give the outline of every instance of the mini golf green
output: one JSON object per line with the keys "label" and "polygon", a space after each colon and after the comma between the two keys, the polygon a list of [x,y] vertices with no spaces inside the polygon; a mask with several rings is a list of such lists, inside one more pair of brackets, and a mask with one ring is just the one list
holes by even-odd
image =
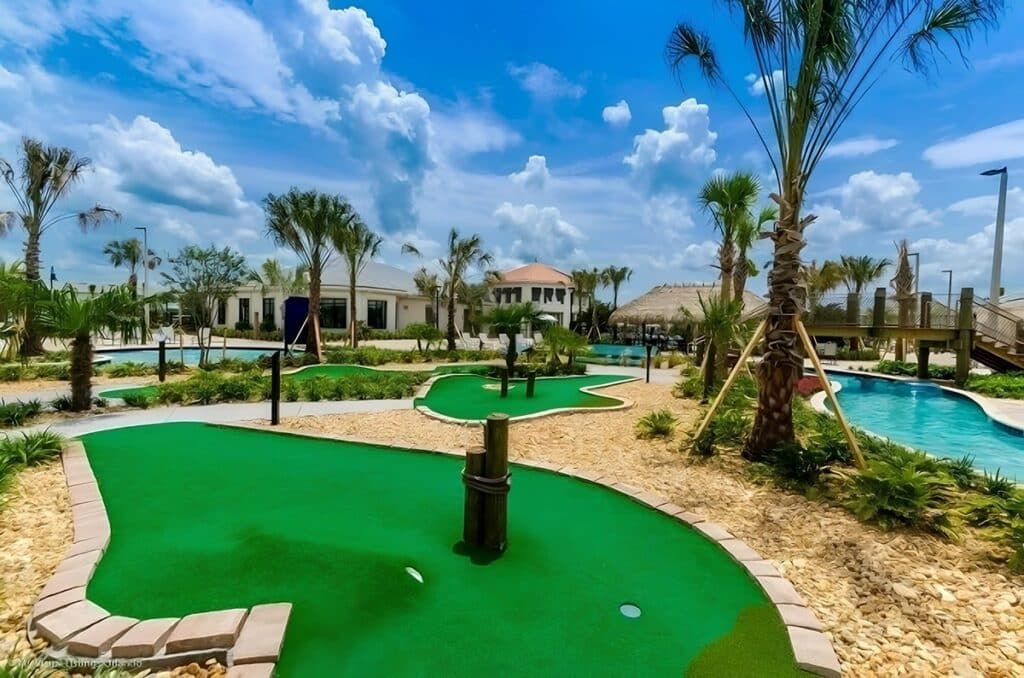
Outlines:
{"label": "mini golf green", "polygon": [[629,376],[603,374],[565,377],[537,378],[534,398],[526,398],[526,379],[515,379],[510,381],[508,396],[502,399],[500,395],[500,380],[476,375],[453,375],[440,378],[433,382],[424,397],[416,399],[414,403],[417,407],[424,406],[441,415],[467,421],[481,421],[494,412],[503,412],[513,418],[531,415],[553,410],[572,408],[610,408],[622,405],[622,401],[616,398],[586,393],[580,390],[586,387],[596,387],[629,380]]}
{"label": "mini golf green", "polygon": [[[174,423],[117,429],[88,435],[83,439],[108,511],[113,538],[88,588],[89,598],[113,613],[146,619],[287,600],[294,605],[279,668],[281,676],[388,675],[737,675],[798,676],[781,620],[754,581],[716,545],[672,519],[605,488],[536,469],[513,467],[508,551],[487,565],[460,554],[463,491],[458,458],[371,446],[188,423]],[[619,612],[623,603],[638,605],[642,616],[630,619]],[[422,572],[423,584],[410,577],[406,566]]]}

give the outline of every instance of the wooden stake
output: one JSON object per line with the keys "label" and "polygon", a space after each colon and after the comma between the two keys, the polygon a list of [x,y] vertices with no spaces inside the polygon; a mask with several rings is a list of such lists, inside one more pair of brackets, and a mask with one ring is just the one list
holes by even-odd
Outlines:
{"label": "wooden stake", "polygon": [[[723,386],[714,400],[694,436],[694,440],[698,439],[703,433],[710,422],[725,396],[742,370],[757,344],[764,335],[767,325],[767,319],[761,321],[727,378]],[[707,357],[707,349],[705,349],[705,360]]]}
{"label": "wooden stake", "polygon": [[[464,512],[464,540],[467,545],[477,546],[481,544],[482,537],[483,511],[483,502],[484,494],[479,490],[467,485],[465,489]],[[485,452],[483,448],[466,450],[465,474],[469,476],[482,476],[484,472]]]}
{"label": "wooden stake", "polygon": [[796,321],[796,327],[809,357],[826,394],[833,406],[835,415],[846,437],[857,468],[863,469],[866,464],[855,435],[847,422],[829,381],[812,345],[811,340],[799,317]]}
{"label": "wooden stake", "polygon": [[[486,430],[486,452],[484,462],[483,476],[491,480],[508,477],[508,449],[509,417],[505,414],[493,414],[487,417]],[[506,492],[485,493],[483,497],[483,516],[482,545],[486,548],[502,551],[506,548],[507,532],[507,512],[508,498],[506,481]]]}

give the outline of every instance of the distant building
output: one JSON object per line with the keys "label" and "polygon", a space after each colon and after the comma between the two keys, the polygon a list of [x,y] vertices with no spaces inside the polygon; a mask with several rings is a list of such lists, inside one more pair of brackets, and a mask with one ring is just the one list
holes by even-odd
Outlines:
{"label": "distant building", "polygon": [[[395,267],[370,261],[359,275],[356,293],[357,319],[368,328],[391,331],[398,331],[413,323],[434,323],[434,300],[421,295],[417,290],[411,273]],[[215,327],[272,327],[279,329],[283,326],[281,317],[284,301],[289,296],[308,296],[308,289],[295,294],[285,294],[281,288],[262,290],[258,283],[250,283],[240,289],[218,308],[215,317]],[[348,269],[345,262],[337,259],[322,273],[320,312],[321,330],[344,331],[348,329],[349,317]],[[442,327],[445,321],[447,310],[443,303],[439,309]],[[457,305],[457,320],[462,321],[461,305]]]}
{"label": "distant building", "polygon": [[531,263],[502,273],[500,278],[488,283],[494,302],[499,305],[513,303],[531,302],[543,313],[553,316],[560,325],[568,328],[572,318],[575,288],[569,275],[548,265],[537,263]]}
{"label": "distant building", "polygon": [[[719,294],[717,283],[660,284],[640,297],[622,305],[611,314],[609,322],[613,324],[644,325],[658,325],[666,328],[677,323],[687,324],[704,320],[700,300],[706,301],[713,295]],[[743,296],[744,309],[742,317],[747,318],[761,314],[766,310],[766,299],[746,289]]]}

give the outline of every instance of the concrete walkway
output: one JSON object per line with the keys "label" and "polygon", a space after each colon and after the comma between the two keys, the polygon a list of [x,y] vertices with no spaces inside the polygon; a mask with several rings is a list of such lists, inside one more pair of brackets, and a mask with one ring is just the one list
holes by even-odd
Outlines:
{"label": "concrete walkway", "polygon": [[[608,365],[587,364],[587,374],[599,374],[620,375],[634,377],[643,381],[646,377],[646,370],[642,367],[632,367]],[[651,383],[664,384],[676,384],[681,378],[680,367],[666,369],[654,368],[650,369]]]}
{"label": "concrete walkway", "polygon": [[[181,406],[159,407],[142,410],[129,410],[93,415],[46,424],[39,424],[19,429],[0,431],[0,435],[37,430],[49,429],[71,437],[107,429],[156,423],[188,422],[225,423],[270,418],[270,402],[253,403],[229,403],[200,406]],[[412,409],[413,399],[395,400],[331,401],[307,402],[281,402],[281,417],[379,412]]]}

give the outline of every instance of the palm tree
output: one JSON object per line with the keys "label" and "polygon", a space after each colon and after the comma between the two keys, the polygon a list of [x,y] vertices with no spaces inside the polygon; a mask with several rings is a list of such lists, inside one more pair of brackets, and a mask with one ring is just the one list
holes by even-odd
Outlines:
{"label": "palm tree", "polygon": [[[77,156],[70,148],[44,145],[41,141],[25,137],[21,142],[22,157],[18,173],[5,159],[0,159],[0,171],[17,204],[17,211],[0,213],[0,236],[10,232],[17,225],[25,232],[24,253],[25,278],[30,281],[40,281],[40,243],[42,235],[52,227],[74,218],[83,231],[97,227],[109,219],[120,220],[120,214],[115,210],[98,205],[86,210],[55,216],[51,214],[57,202],[66,197],[91,165],[91,159]],[[34,314],[31,310],[27,316],[22,348],[22,355],[38,355],[42,353],[42,340],[35,328]]]}
{"label": "palm tree", "polygon": [[866,287],[882,276],[886,268],[892,263],[886,258],[876,259],[869,256],[856,256],[841,255],[840,262],[842,280],[848,291],[860,296]]}
{"label": "palm tree", "polygon": [[738,223],[734,236],[736,248],[736,263],[733,276],[733,291],[735,299],[743,300],[747,279],[757,275],[758,269],[757,264],[750,257],[750,252],[756,243],[762,236],[764,226],[776,221],[778,217],[778,209],[773,205],[763,206],[756,218],[751,214]]}
{"label": "palm tree", "polygon": [[[751,210],[756,202],[760,188],[759,182],[754,175],[748,172],[736,172],[731,175],[718,174],[707,180],[699,192],[698,201],[702,208],[711,214],[716,228],[722,236],[718,252],[720,275],[720,290],[723,298],[733,298],[732,290],[737,249],[736,234],[745,222],[752,220]],[[746,257],[741,262],[741,267],[746,268]]]}
{"label": "palm tree", "polygon": [[517,355],[516,344],[516,337],[524,325],[538,320],[541,312],[530,302],[494,306],[485,317],[486,321],[496,333],[507,335],[508,341],[505,357],[506,367],[510,376],[512,376]]}
{"label": "palm tree", "polygon": [[466,307],[466,324],[472,334],[476,335],[480,331],[484,305],[489,297],[490,288],[486,282],[479,282],[475,283],[464,283],[457,296]]}
{"label": "palm tree", "polygon": [[772,131],[767,135],[729,83],[708,36],[685,22],[674,26],[666,45],[666,59],[677,76],[685,64],[693,60],[706,81],[725,87],[750,122],[774,170],[777,191],[772,197],[781,210],[773,235],[774,253],[769,280],[769,312],[763,359],[758,366],[759,388],[757,415],[744,453],[755,460],[776,447],[794,440],[791,405],[795,386],[803,371],[803,352],[796,324],[804,305],[805,292],[801,284],[801,252],[805,244],[803,231],[815,216],[801,214],[807,187],[817,166],[869,88],[893,59],[903,59],[912,70],[927,71],[938,62],[941,39],[949,39],[960,54],[977,29],[995,25],[1005,4],[1004,0],[850,0],[806,1],[721,0],[728,9],[736,10],[743,24],[743,37],[754,53],[758,80],[763,86]]}
{"label": "palm tree", "polygon": [[137,237],[124,240],[113,240],[107,243],[103,251],[113,266],[118,267],[125,266],[129,271],[128,286],[133,294],[137,294],[137,271],[140,264],[144,264],[149,270],[153,270],[159,266],[162,260],[151,248],[143,256],[143,244]]}
{"label": "palm tree", "polygon": [[284,295],[299,294],[305,290],[307,285],[306,277],[307,269],[303,264],[292,269],[286,268],[275,258],[268,258],[263,262],[258,270],[252,270],[248,277],[249,281],[259,285],[261,294],[265,295],[271,290],[281,289]]}
{"label": "palm tree", "polygon": [[439,307],[441,287],[439,277],[435,272],[430,271],[424,267],[420,267],[413,275],[413,281],[418,293],[428,299],[434,325],[437,326],[438,322]]}
{"label": "palm tree", "polygon": [[575,332],[560,325],[555,324],[548,328],[544,335],[544,344],[549,354],[549,362],[553,364],[560,364],[559,354],[564,353],[568,356],[568,364],[573,365],[576,354],[588,347],[587,340]]}
{"label": "palm tree", "polygon": [[703,316],[698,324],[705,337],[705,354],[703,366],[704,389],[701,401],[706,402],[713,391],[717,372],[716,365],[720,364],[719,351],[724,357],[739,332],[739,323],[743,308],[742,301],[728,296],[719,291],[719,293],[710,295],[707,299],[698,294],[698,300]]}
{"label": "palm tree", "polygon": [[[438,260],[443,277],[442,294],[447,300],[447,326],[446,330],[447,350],[452,351],[456,350],[455,337],[455,309],[456,295],[461,288],[470,268],[482,268],[493,263],[493,257],[483,249],[481,237],[476,234],[463,238],[459,236],[458,231],[454,228],[450,231],[446,255]],[[422,256],[419,250],[412,243],[405,243],[402,247],[402,252]]]}
{"label": "palm tree", "polygon": [[582,269],[576,269],[571,272],[570,275],[574,289],[575,298],[578,304],[578,312],[576,316],[576,329],[578,332],[583,319],[583,303],[589,282],[589,272]]}
{"label": "palm tree", "polygon": [[[912,303],[914,299],[914,275],[909,263],[909,248],[907,240],[903,239],[896,244],[897,252],[897,265],[894,278],[890,281],[896,296],[898,304],[898,322],[900,327],[909,326],[912,313]],[[895,357],[897,361],[905,361],[907,341],[905,337],[897,337],[896,342]]]}
{"label": "palm tree", "polygon": [[358,344],[358,330],[356,300],[357,280],[368,262],[378,255],[382,244],[382,239],[357,217],[349,221],[346,227],[339,233],[335,235],[334,244],[341,257],[347,264],[349,283],[350,331],[350,344],[354,349]]}
{"label": "palm tree", "polygon": [[49,299],[41,304],[38,317],[40,327],[47,336],[70,341],[70,367],[71,411],[89,410],[91,403],[91,386],[93,349],[92,342],[93,334],[124,332],[126,327],[139,324],[143,302],[134,296],[131,290],[126,287],[114,287],[94,296],[79,296],[75,289],[69,285],[63,289],[53,292]]}
{"label": "palm tree", "polygon": [[842,265],[828,259],[819,267],[815,259],[809,266],[805,266],[803,270],[803,281],[807,298],[807,310],[812,314],[816,313],[822,297],[830,292],[843,281]]}
{"label": "palm tree", "polygon": [[19,351],[26,327],[26,318],[31,308],[39,299],[45,289],[41,283],[26,281],[23,264],[16,261],[9,264],[0,261],[0,339],[4,343],[0,356],[5,360],[13,360]]}
{"label": "palm tree", "polygon": [[633,274],[633,270],[627,266],[619,267],[610,265],[601,271],[601,285],[604,287],[611,287],[613,292],[613,299],[612,310],[617,309],[617,300],[620,287],[624,282],[628,282]]}
{"label": "palm tree", "polygon": [[604,278],[601,270],[595,267],[590,269],[580,269],[572,271],[570,275],[575,288],[576,296],[579,301],[579,313],[577,317],[578,329],[579,323],[582,319],[584,297],[588,300],[589,309],[591,313],[590,326],[587,333],[588,338],[596,331],[599,339],[600,336],[597,318],[596,292]]}
{"label": "palm tree", "polygon": [[278,246],[283,246],[292,250],[309,273],[309,305],[306,326],[307,338],[305,351],[319,358],[321,353],[319,310],[320,305],[322,273],[336,254],[334,243],[351,222],[359,220],[359,216],[351,205],[341,196],[324,194],[315,190],[303,191],[293,187],[286,194],[280,195],[269,194],[263,201],[266,217],[266,232]]}

